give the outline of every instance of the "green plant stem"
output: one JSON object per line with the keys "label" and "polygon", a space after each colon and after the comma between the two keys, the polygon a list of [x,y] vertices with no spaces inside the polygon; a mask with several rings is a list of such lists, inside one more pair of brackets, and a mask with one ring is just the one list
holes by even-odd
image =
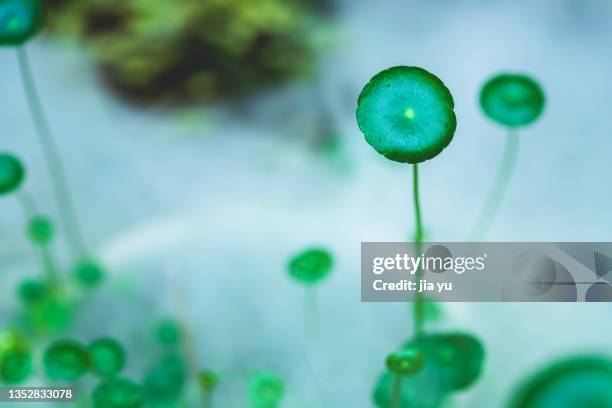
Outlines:
{"label": "green plant stem", "polygon": [[[44,245],[33,245],[40,258],[41,265],[44,270],[47,282],[53,286],[60,284],[60,278],[54,257],[47,243]],[[24,215],[26,226],[33,217],[37,215],[37,210],[33,200],[26,192],[22,190],[16,194],[17,199]]]}
{"label": "green plant stem", "polygon": [[54,258],[50,249],[47,245],[39,247],[39,251],[44,270],[46,271],[47,278],[51,284],[55,286],[59,286],[61,282],[57,267]]}
{"label": "green plant stem", "polygon": [[[415,220],[416,228],[414,240],[415,248],[415,256],[420,256],[422,248],[423,236],[423,230],[421,208],[419,194],[419,185],[418,164],[413,164],[413,195],[415,214]],[[424,306],[424,300],[421,293],[417,292],[416,291],[413,305],[414,313],[414,332],[417,337],[422,335],[424,328],[425,313]],[[419,268],[415,274],[417,285],[423,273],[422,269]]]}
{"label": "green plant stem", "polygon": [[37,89],[26,49],[22,46],[17,48],[17,55],[22,83],[30,112],[46,162],[48,172],[49,172],[62,225],[65,231],[72,255],[76,259],[85,254],[85,247],[67,179],[65,175],[65,171],[61,162],[57,147],[39,95]]}
{"label": "green plant stem", "polygon": [[502,159],[498,168],[494,183],[488,195],[484,205],[481,211],[476,225],[473,229],[470,241],[484,240],[494,220],[514,171],[519,147],[519,133],[510,129],[507,136],[506,143]]}
{"label": "green plant stem", "polygon": [[419,181],[418,164],[413,164],[413,197],[415,213],[416,230],[415,233],[415,243],[422,243],[423,237],[423,230],[421,209],[419,195]]}
{"label": "green plant stem", "polygon": [[401,408],[401,394],[402,376],[397,374],[395,374],[394,382],[393,383],[392,398],[392,402],[391,407],[394,408]]}

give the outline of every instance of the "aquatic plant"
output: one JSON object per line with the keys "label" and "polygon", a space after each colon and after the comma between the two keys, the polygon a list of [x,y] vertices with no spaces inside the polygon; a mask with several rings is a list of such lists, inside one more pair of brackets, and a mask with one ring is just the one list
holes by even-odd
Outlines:
{"label": "aquatic plant", "polygon": [[[60,269],[50,248],[55,236],[55,226],[51,218],[40,213],[33,198],[23,187],[26,171],[21,161],[13,154],[0,152],[0,196],[13,194],[23,210],[26,223],[25,236],[41,256],[41,264],[46,273],[43,277],[26,278],[19,283],[17,293],[24,306],[15,320],[27,335],[38,342],[46,342],[49,334],[56,335],[68,329],[83,293],[80,289],[97,287],[105,276],[104,269],[89,253],[84,243],[61,159],[35,83],[25,44],[37,34],[42,26],[44,13],[41,1],[28,1],[0,0],[0,45],[17,46],[17,54],[21,77],[29,108],[43,152],[60,216],[60,234],[65,235],[72,258],[72,277],[81,287],[60,280]],[[124,368],[126,358],[124,349],[115,339],[100,338],[85,346],[75,340],[59,339],[47,344],[42,353],[42,369],[51,382],[69,382],[78,389],[79,398],[85,398],[83,377],[90,371],[102,380],[91,395],[95,407],[120,408],[140,407],[144,405],[145,395],[156,401],[175,402],[182,393],[187,374],[181,357],[170,355],[160,360],[147,375],[145,381],[146,388],[131,381],[117,377]],[[0,384],[18,384],[27,380],[32,373],[33,355],[41,344],[30,344],[22,334],[11,330],[0,331]],[[88,402],[80,399],[79,405]]]}
{"label": "aquatic plant", "polygon": [[[441,153],[449,144],[453,138],[457,123],[454,111],[454,102],[450,91],[438,77],[419,67],[397,66],[383,71],[376,75],[368,82],[359,95],[356,114],[359,127],[367,142],[379,153],[393,161],[413,164],[413,195],[416,229],[414,238],[416,254],[420,253],[423,239],[423,229],[419,190],[418,163],[431,159]],[[418,293],[414,301],[415,333],[419,336],[423,329],[425,314],[422,296]],[[419,271],[415,276],[420,277],[423,271]]]}
{"label": "aquatic plant", "polygon": [[78,259],[86,251],[69,186],[58,150],[35,83],[28,55],[25,47],[19,47],[17,53],[22,81],[28,104],[37,133],[51,179],[54,193],[61,220],[73,257]]}
{"label": "aquatic plant", "polygon": [[401,408],[401,391],[402,379],[404,376],[408,376],[416,374],[423,368],[424,362],[424,357],[423,353],[416,349],[408,348],[392,353],[386,358],[386,367],[395,377],[392,395],[392,408]]}
{"label": "aquatic plant", "polygon": [[366,140],[375,150],[389,159],[404,163],[417,164],[437,156],[452,140],[456,127],[453,98],[449,90],[440,79],[422,68],[401,66],[387,69],[373,77],[359,94],[357,116],[358,125]]}
{"label": "aquatic plant", "polygon": [[463,333],[442,333],[438,334],[431,334],[411,340],[403,346],[407,349],[416,349],[424,353],[426,363],[436,366],[437,375],[443,378],[445,385],[449,390],[456,391],[464,390],[474,384],[481,374],[485,357],[484,348],[478,339],[471,335]]}
{"label": "aquatic plant", "polygon": [[40,0],[0,0],[0,46],[20,46],[36,35],[42,27],[45,19],[45,14]]}
{"label": "aquatic plant", "polygon": [[217,386],[219,382],[219,378],[218,378],[217,374],[212,371],[208,370],[203,370],[198,373],[197,379],[201,389],[209,393],[213,391]]}
{"label": "aquatic plant", "polygon": [[31,348],[25,337],[17,331],[11,330],[0,331],[0,383],[4,384],[13,385],[22,383],[31,375],[33,366],[32,359],[32,353]]}
{"label": "aquatic plant", "polygon": [[502,159],[500,163],[491,189],[471,234],[471,240],[484,239],[493,222],[513,173],[519,149],[519,129],[536,121],[541,115],[545,106],[545,97],[543,89],[536,80],[524,74],[505,73],[494,76],[485,83],[480,92],[480,106],[487,117],[508,129],[508,133]]}
{"label": "aquatic plant", "polygon": [[92,394],[93,407],[98,408],[140,408],[145,406],[145,395],[142,386],[130,380],[122,378],[111,378],[103,381],[97,385]]}
{"label": "aquatic plant", "polygon": [[210,370],[202,370],[197,373],[197,380],[200,390],[202,394],[202,404],[204,408],[212,408],[213,404],[212,396],[214,391],[217,387],[219,382],[219,378],[217,374]]}
{"label": "aquatic plant", "polygon": [[76,305],[71,302],[62,295],[62,293],[47,287],[46,296],[39,301],[29,304],[26,310],[26,320],[29,327],[35,334],[42,336],[61,333],[67,329],[73,321],[76,310]]}
{"label": "aquatic plant", "polygon": [[120,373],[124,366],[126,358],[124,349],[117,341],[111,338],[105,337],[97,339],[90,344],[88,348],[91,364],[91,370],[97,375],[101,377],[107,377],[114,376]]}
{"label": "aquatic plant", "polygon": [[309,248],[292,257],[289,262],[288,269],[290,276],[298,282],[305,285],[312,285],[318,283],[325,278],[331,273],[333,266],[333,259],[331,253],[327,250],[323,248]]}
{"label": "aquatic plant", "polygon": [[44,17],[45,13],[43,3],[39,0],[1,0],[0,5],[0,46],[11,46],[16,47],[20,75],[28,106],[45,159],[46,165],[51,178],[54,194],[60,215],[60,219],[70,245],[73,257],[78,260],[86,251],[72,197],[58,149],[37,88],[25,44],[33,38],[41,29],[45,21]]}
{"label": "aquatic plant", "polygon": [[56,380],[72,381],[78,379],[86,374],[90,366],[89,354],[86,348],[78,342],[72,340],[65,339],[61,340],[56,340],[47,347],[43,355],[43,364],[45,372],[49,378]]}
{"label": "aquatic plant", "polygon": [[27,305],[31,305],[36,304],[44,300],[48,293],[48,289],[46,284],[42,280],[36,279],[25,279],[19,284],[18,289],[18,294],[20,299]]}
{"label": "aquatic plant", "polygon": [[37,252],[38,252],[42,267],[45,273],[45,278],[46,284],[49,288],[47,294],[52,295],[51,291],[56,289],[61,282],[61,277],[57,261],[50,247],[54,237],[54,227],[52,222],[48,217],[37,215],[37,211],[33,201],[24,191],[18,198],[25,216],[29,218],[26,231],[26,235],[34,245]]}
{"label": "aquatic plant", "polygon": [[399,376],[415,374],[423,367],[424,361],[423,353],[418,350],[407,348],[406,349],[391,353],[386,360],[387,369],[391,372]]}
{"label": "aquatic plant", "polygon": [[53,229],[51,221],[47,218],[37,214],[37,210],[33,200],[22,187],[25,179],[26,171],[24,166],[20,160],[15,156],[9,153],[0,153],[0,196],[10,194],[14,194],[28,223],[26,234],[31,241],[37,247],[36,250],[39,255],[44,272],[45,270],[47,284],[54,285],[58,283],[59,279],[54,258],[52,254],[47,246],[53,238]]}
{"label": "aquatic plant", "polygon": [[45,245],[49,244],[52,240],[54,236],[54,228],[53,223],[50,218],[41,215],[37,215],[28,220],[27,231],[27,235],[34,244],[41,245]]}
{"label": "aquatic plant", "polygon": [[[415,251],[417,255],[422,252],[423,230],[419,191],[418,164],[438,155],[447,147],[453,138],[457,123],[452,95],[442,81],[434,75],[418,67],[399,66],[385,70],[374,76],[362,90],[357,101],[357,123],[367,142],[380,154],[393,161],[413,164],[413,194],[416,231],[414,235]],[[387,359],[387,371],[380,377],[373,395],[376,406],[383,408],[393,408],[404,406],[427,408],[439,407],[450,394],[471,385],[479,375],[484,356],[480,342],[471,336],[460,334],[424,334],[424,325],[426,314],[425,299],[417,292],[414,301],[414,337],[401,351],[393,353]],[[403,375],[411,375],[411,381],[404,386],[401,380]],[[418,280],[422,275],[422,270],[418,270],[415,275]]]}
{"label": "aquatic plant", "polygon": [[8,153],[0,153],[0,195],[10,194],[16,191],[21,185],[25,177],[25,169],[22,163],[16,156]]}
{"label": "aquatic plant", "polygon": [[156,403],[170,403],[178,400],[184,387],[187,377],[187,369],[184,359],[177,353],[172,353],[157,361],[147,374],[144,381],[144,388],[147,400]]}
{"label": "aquatic plant", "polygon": [[488,80],[481,89],[480,98],[480,105],[487,117],[501,125],[510,128],[517,128],[526,126],[532,123],[539,118],[543,111],[545,103],[545,97],[542,89],[538,82],[529,76],[523,74],[509,73],[504,73],[496,75]]}
{"label": "aquatic plant", "polygon": [[178,345],[183,337],[183,331],[181,325],[178,321],[171,319],[164,319],[157,323],[155,330],[156,337],[162,344],[170,346]]}
{"label": "aquatic plant", "polygon": [[289,260],[287,268],[290,277],[300,284],[305,286],[305,313],[308,320],[312,323],[316,317],[317,305],[315,286],[327,277],[332,272],[333,266],[333,257],[330,251],[324,248],[316,247],[304,249]]}
{"label": "aquatic plant", "polygon": [[[380,376],[373,393],[373,400],[377,407],[382,408],[411,407],[420,408],[440,408],[452,394],[462,391],[474,384],[481,374],[484,361],[484,349],[480,342],[473,336],[462,333],[438,333],[436,334],[426,334],[416,337],[404,344],[399,352],[392,353],[387,360],[387,371]],[[405,372],[410,375],[409,381],[401,381],[397,374],[401,372],[399,363],[403,354],[406,367]],[[391,356],[396,356],[390,361]]]}
{"label": "aquatic plant", "polygon": [[279,406],[285,391],[285,385],[283,379],[277,374],[270,372],[261,372],[252,377],[249,383],[248,393],[249,405],[252,408],[275,408]]}
{"label": "aquatic plant", "polygon": [[84,287],[89,288],[96,288],[103,280],[105,275],[104,270],[95,260],[88,258],[79,261],[73,268],[73,276],[76,281]]}
{"label": "aquatic plant", "polygon": [[594,355],[578,355],[558,361],[538,371],[523,382],[516,391],[508,405],[509,408],[560,408],[583,407],[612,407],[612,361],[606,357]]}

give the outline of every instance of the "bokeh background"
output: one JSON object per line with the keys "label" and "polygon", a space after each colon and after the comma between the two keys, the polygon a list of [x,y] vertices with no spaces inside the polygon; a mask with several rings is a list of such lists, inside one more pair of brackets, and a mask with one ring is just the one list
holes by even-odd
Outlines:
{"label": "bokeh background", "polygon": [[[214,369],[222,379],[215,396],[218,407],[247,407],[247,382],[254,371],[273,370],[287,381],[282,407],[372,407],[372,391],[387,354],[413,334],[409,304],[360,303],[360,242],[409,240],[413,230],[410,167],[386,161],[365,143],[354,118],[357,94],[372,75],[392,65],[418,65],[436,74],[446,83],[455,98],[458,127],[453,143],[438,157],[421,165],[422,201],[428,241],[465,241],[492,181],[504,144],[505,131],[483,116],[476,99],[484,80],[500,71],[526,72],[541,81],[548,103],[542,119],[523,131],[516,172],[489,237],[490,241],[608,241],[611,191],[608,186],[612,56],[612,2],[605,0],[332,1],[275,11],[272,0],[256,10],[251,1],[209,1],[241,11],[185,28],[179,9],[163,3],[130,1],[155,16],[129,29],[109,16],[86,29],[81,26],[86,2],[54,1],[48,31],[28,46],[34,71],[60,150],[88,243],[107,271],[106,282],[81,304],[66,335],[86,342],[102,334],[119,338],[128,350],[128,375],[138,379],[151,360],[153,328],[160,318],[178,319],[192,331],[197,365]],[[522,378],[553,360],[576,353],[612,351],[611,308],[606,304],[441,304],[442,316],[427,327],[472,332],[486,348],[485,368],[480,382],[451,401],[455,407],[503,407]],[[57,216],[49,180],[22,90],[14,49],[0,49],[0,149],[18,154],[28,168],[26,187],[46,214]],[[21,306],[14,290],[23,277],[36,275],[38,266],[24,234],[24,219],[14,198],[0,199],[0,327],[7,327]],[[303,289],[286,275],[288,257],[311,245],[325,245],[336,255],[333,274],[317,288],[318,312],[315,327],[305,324]],[[278,44],[266,37],[257,42],[240,30],[233,38],[225,31],[242,23],[254,30],[273,25]],[[185,30],[205,32],[211,26],[228,42],[182,40]],[[231,59],[245,51],[231,49],[240,41],[255,49],[276,45],[250,59]],[[56,247],[60,260],[68,259],[61,232]],[[215,68],[203,74],[192,66],[195,59]],[[157,76],[156,63],[175,73]],[[276,18],[253,23],[265,11]],[[113,1],[95,1],[101,10],[112,6]],[[139,47],[154,47],[137,59]],[[188,75],[196,77],[187,86],[182,82]]]}

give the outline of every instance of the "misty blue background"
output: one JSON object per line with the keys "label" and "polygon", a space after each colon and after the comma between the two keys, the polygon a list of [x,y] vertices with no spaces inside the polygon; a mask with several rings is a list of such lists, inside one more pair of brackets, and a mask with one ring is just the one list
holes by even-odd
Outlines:
{"label": "misty blue background", "polygon": [[[287,380],[286,407],[371,407],[370,393],[387,354],[410,336],[412,325],[408,304],[360,304],[359,242],[407,240],[413,228],[410,167],[386,161],[365,143],[354,120],[355,100],[362,86],[377,72],[392,65],[418,65],[440,76],[454,95],[459,125],[453,143],[438,157],[421,165],[422,201],[428,240],[464,241],[489,188],[504,145],[505,131],[483,117],[476,102],[480,85],[499,70],[527,72],[542,82],[548,102],[542,119],[523,131],[516,172],[489,238],[493,241],[611,241],[610,138],[612,134],[612,1],[410,1],[341,1],[334,27],[334,44],[321,60],[317,81],[302,81],[229,105],[209,105],[175,111],[134,109],[116,100],[99,82],[87,52],[71,45],[40,39],[29,46],[35,74],[60,147],[88,241],[113,276],[85,309],[74,332],[85,340],[99,334],[117,333],[127,344],[126,327],[137,338],[155,316],[179,315],[191,325],[198,347],[198,362],[225,375],[217,397],[219,406],[242,406],[249,372],[265,369],[279,371]],[[453,401],[456,407],[501,406],[520,379],[548,361],[576,352],[612,352],[611,306],[604,304],[506,304],[444,304],[445,318],[431,328],[468,331],[483,339],[487,353],[485,373],[477,385]],[[20,154],[28,168],[27,188],[46,212],[56,214],[49,181],[22,93],[14,50],[0,49],[0,149]],[[17,305],[13,287],[35,264],[22,233],[23,219],[14,198],[0,199],[0,257],[3,261],[0,284],[0,325]],[[285,266],[288,256],[313,243],[329,246],[338,258],[334,274],[318,289],[319,325],[308,333],[304,326],[303,291],[286,277]],[[337,156],[323,155],[313,147],[320,108],[331,114],[343,145]]]}

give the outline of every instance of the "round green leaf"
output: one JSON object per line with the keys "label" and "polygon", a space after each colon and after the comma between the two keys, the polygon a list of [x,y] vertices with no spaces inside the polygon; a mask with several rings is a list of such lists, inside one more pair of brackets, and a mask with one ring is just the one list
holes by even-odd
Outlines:
{"label": "round green leaf", "polygon": [[391,160],[408,163],[419,163],[437,156],[452,140],[456,127],[453,98],[449,90],[439,78],[425,70],[417,67],[398,66],[385,70],[373,77],[363,89],[358,100],[357,117],[358,125],[368,143],[378,152]]}
{"label": "round green leaf", "polygon": [[44,300],[47,294],[47,287],[43,281],[36,279],[26,279],[20,283],[18,289],[18,293],[19,297],[25,304],[30,305],[36,304]]}
{"label": "round green leaf", "polygon": [[98,375],[104,377],[112,376],[117,374],[124,368],[125,362],[125,353],[123,348],[116,340],[109,338],[101,338],[92,342],[89,346],[89,353],[93,372]]}
{"label": "round green leaf", "polygon": [[504,73],[495,76],[487,81],[483,87],[480,94],[480,105],[487,116],[494,121],[505,126],[513,128],[527,125],[535,121],[541,114],[545,105],[545,95],[540,85],[533,78],[522,74]]}
{"label": "round green leaf", "polygon": [[59,380],[72,381],[77,379],[84,375],[89,367],[90,363],[89,356],[86,348],[76,341],[68,340],[59,340],[50,344],[43,354],[43,363],[45,371],[48,377],[55,380]]}
{"label": "round green leaf", "polygon": [[27,230],[27,234],[30,240],[36,244],[45,245],[49,243],[53,239],[54,233],[54,229],[53,224],[50,218],[42,216],[35,216],[29,220]]}
{"label": "round green leaf", "polygon": [[333,258],[330,252],[322,248],[311,248],[301,252],[290,259],[288,266],[288,271],[290,276],[297,281],[303,284],[310,285],[315,284],[327,277],[331,273],[333,266]]}
{"label": "round green leaf", "polygon": [[21,45],[37,34],[44,23],[44,16],[43,7],[40,0],[0,0],[0,46],[17,46]]}
{"label": "round green leaf", "polygon": [[93,288],[99,285],[103,281],[104,277],[104,271],[102,267],[95,261],[91,259],[86,259],[77,263],[73,270],[73,275],[76,280],[82,285],[89,288]]}
{"label": "round green leaf", "polygon": [[8,194],[17,190],[22,183],[25,176],[25,170],[20,160],[10,154],[4,153],[0,153],[0,195]]}

